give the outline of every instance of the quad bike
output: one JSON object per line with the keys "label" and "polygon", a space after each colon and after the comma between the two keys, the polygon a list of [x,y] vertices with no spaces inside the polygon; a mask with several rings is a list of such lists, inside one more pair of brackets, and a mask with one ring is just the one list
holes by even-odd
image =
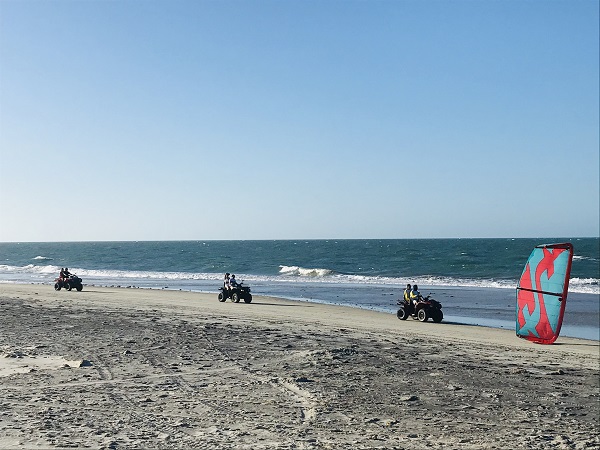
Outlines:
{"label": "quad bike", "polygon": [[55,283],[54,287],[56,291],[60,291],[62,287],[66,289],[66,290],[71,291],[74,287],[77,291],[81,291],[83,288],[82,279],[75,275],[71,275],[67,278],[63,278],[59,277],[60,278],[55,279]]}
{"label": "quad bike", "polygon": [[420,297],[415,305],[412,301],[400,300],[396,303],[400,306],[397,312],[398,319],[405,320],[410,316],[414,319],[417,319],[422,322],[426,322],[430,318],[436,323],[440,323],[443,319],[442,306],[440,302],[430,298],[430,296]]}
{"label": "quad bike", "polygon": [[238,303],[242,298],[245,303],[251,303],[252,299],[251,290],[249,286],[243,286],[243,283],[238,283],[236,286],[229,289],[225,287],[218,288],[221,292],[218,294],[218,298],[219,302],[225,302],[229,297],[232,302]]}

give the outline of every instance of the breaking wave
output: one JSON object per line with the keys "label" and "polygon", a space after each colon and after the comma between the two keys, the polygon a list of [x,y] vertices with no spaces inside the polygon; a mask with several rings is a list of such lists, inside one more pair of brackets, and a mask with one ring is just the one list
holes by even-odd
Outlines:
{"label": "breaking wave", "polygon": [[327,269],[315,268],[304,268],[297,266],[291,266],[279,265],[280,270],[279,273],[283,275],[301,276],[308,277],[322,277],[336,273],[331,270]]}

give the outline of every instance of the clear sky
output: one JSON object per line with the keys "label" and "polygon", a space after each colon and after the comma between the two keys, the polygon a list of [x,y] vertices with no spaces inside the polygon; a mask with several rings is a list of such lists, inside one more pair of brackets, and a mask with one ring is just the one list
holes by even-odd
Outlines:
{"label": "clear sky", "polygon": [[272,0],[206,1],[184,0],[62,1],[0,0],[0,241],[479,237],[578,237],[599,235],[599,2],[595,0],[464,1],[402,0]]}

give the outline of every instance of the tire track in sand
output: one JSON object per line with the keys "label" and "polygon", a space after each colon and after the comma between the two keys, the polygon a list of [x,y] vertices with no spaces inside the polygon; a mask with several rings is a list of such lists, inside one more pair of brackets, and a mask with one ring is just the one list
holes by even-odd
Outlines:
{"label": "tire track in sand", "polygon": [[318,403],[310,392],[301,388],[296,381],[288,380],[284,380],[258,374],[247,364],[236,358],[224,348],[220,348],[208,335],[205,330],[202,335],[211,348],[221,354],[224,359],[236,365],[246,376],[263,384],[267,384],[271,386],[275,389],[296,400],[300,407],[300,418],[303,423],[309,423],[314,421],[317,416],[317,409]]}

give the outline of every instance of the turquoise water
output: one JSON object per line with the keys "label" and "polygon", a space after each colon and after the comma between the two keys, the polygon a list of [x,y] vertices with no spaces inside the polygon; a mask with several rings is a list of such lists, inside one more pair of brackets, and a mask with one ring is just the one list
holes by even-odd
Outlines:
{"label": "turquoise water", "polygon": [[0,282],[52,283],[61,267],[67,267],[83,278],[85,284],[146,287],[216,292],[225,271],[232,273],[252,286],[254,293],[303,300],[343,304],[391,312],[395,311],[395,301],[405,283],[418,283],[423,293],[431,293],[443,303],[447,321],[514,328],[515,287],[528,256],[534,246],[545,243],[572,242],[575,252],[571,274],[569,300],[562,334],[597,339],[600,266],[600,242],[599,238],[545,239],[464,239],[224,241],[26,243],[0,243]]}

